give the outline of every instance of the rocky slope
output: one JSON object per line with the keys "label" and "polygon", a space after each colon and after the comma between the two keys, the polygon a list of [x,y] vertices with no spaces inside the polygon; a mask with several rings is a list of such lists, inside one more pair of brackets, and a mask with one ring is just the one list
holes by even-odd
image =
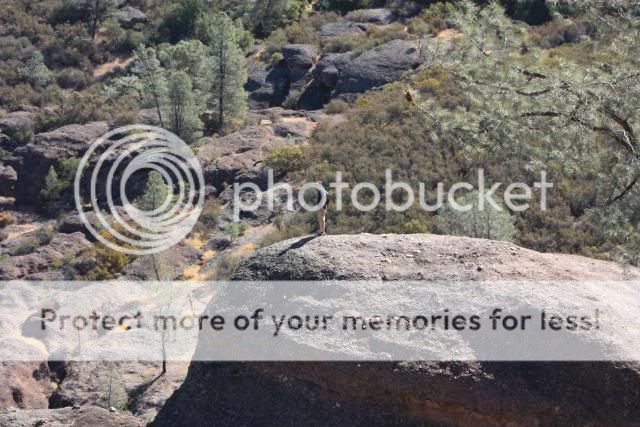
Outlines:
{"label": "rocky slope", "polygon": [[[200,425],[214,419],[221,425],[351,425],[489,425],[634,425],[640,414],[640,366],[632,363],[542,362],[469,362],[338,363],[334,362],[296,363],[192,363],[186,380],[161,411],[154,424],[159,426]],[[241,264],[233,277],[240,280],[401,279],[451,280],[504,279],[541,280],[640,280],[640,271],[581,257],[538,253],[503,242],[430,235],[360,235],[294,239],[261,250]]]}

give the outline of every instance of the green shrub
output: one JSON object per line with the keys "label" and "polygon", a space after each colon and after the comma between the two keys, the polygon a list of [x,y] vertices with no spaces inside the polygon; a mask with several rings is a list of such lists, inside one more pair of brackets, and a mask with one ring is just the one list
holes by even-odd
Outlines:
{"label": "green shrub", "polygon": [[233,254],[225,254],[221,256],[216,265],[216,270],[210,279],[217,280],[225,280],[230,278],[238,267],[242,259],[241,255]]}
{"label": "green shrub", "polygon": [[501,203],[494,199],[495,203],[503,209],[501,210],[497,209],[489,203],[485,203],[484,209],[480,211],[479,204],[479,193],[475,191],[458,198],[457,202],[461,205],[468,205],[473,207],[468,211],[454,210],[452,206],[447,206],[438,214],[437,231],[442,234],[499,240],[513,241],[515,239],[517,232],[515,225],[515,219]]}
{"label": "green shrub", "polygon": [[284,58],[283,54],[280,52],[274,52],[271,56],[271,63],[275,65],[281,62]]}
{"label": "green shrub", "polygon": [[249,227],[246,223],[231,223],[225,227],[225,233],[229,235],[233,238],[237,238],[243,236],[245,234]]}
{"label": "green shrub", "polygon": [[266,166],[273,169],[275,175],[282,176],[302,169],[304,153],[303,148],[297,145],[285,146],[276,148],[270,151],[264,160]]}
{"label": "green shrub", "polygon": [[12,248],[9,252],[10,256],[15,256],[26,255],[32,253],[39,248],[49,243],[52,239],[54,235],[53,231],[49,229],[45,228],[41,228],[36,231],[32,236],[25,238],[16,246]]}
{"label": "green shrub", "polygon": [[349,104],[346,102],[342,100],[338,99],[334,99],[329,102],[325,107],[325,112],[328,114],[338,114],[345,113],[349,108]]}

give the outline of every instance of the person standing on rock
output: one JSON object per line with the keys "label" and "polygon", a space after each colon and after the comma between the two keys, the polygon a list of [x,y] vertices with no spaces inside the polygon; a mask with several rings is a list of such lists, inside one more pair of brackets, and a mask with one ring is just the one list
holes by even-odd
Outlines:
{"label": "person standing on rock", "polygon": [[328,194],[326,190],[321,181],[316,181],[318,191],[316,205],[318,208],[317,214],[318,228],[318,236],[322,236],[326,235],[326,215],[328,208]]}

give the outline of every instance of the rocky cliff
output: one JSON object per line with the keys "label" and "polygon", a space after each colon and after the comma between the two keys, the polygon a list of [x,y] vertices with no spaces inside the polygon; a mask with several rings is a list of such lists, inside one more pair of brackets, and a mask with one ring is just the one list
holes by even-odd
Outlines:
{"label": "rocky cliff", "polygon": [[[365,363],[349,362],[211,363],[193,362],[183,385],[169,400],[156,419],[157,426],[202,425],[215,421],[219,425],[433,425],[634,425],[640,414],[640,366],[631,363],[583,362],[399,362]],[[360,235],[294,239],[260,250],[241,264],[233,278],[241,280],[381,279],[386,280],[423,279],[426,287],[432,280],[465,280],[498,279],[590,281],[608,279],[638,281],[640,271],[582,257],[536,253],[504,242],[430,235]]]}

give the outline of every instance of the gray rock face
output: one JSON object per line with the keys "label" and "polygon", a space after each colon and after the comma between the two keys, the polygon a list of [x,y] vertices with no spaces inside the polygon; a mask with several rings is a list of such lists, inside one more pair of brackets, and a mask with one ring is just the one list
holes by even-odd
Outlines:
{"label": "gray rock face", "polygon": [[[640,367],[637,363],[541,362],[510,362],[492,363],[472,362],[395,362],[373,363],[342,362],[272,363],[192,363],[185,383],[169,400],[156,419],[157,426],[190,426],[212,418],[222,425],[254,424],[278,414],[277,424],[281,426],[310,425],[453,425],[464,426],[626,424],[640,415]],[[640,280],[640,270],[581,257],[540,253],[515,247],[511,243],[433,235],[355,235],[291,239],[260,250],[240,265],[233,278],[240,280],[404,279],[447,280],[504,279],[533,280]],[[252,390],[252,399],[237,399],[246,390]]]}
{"label": "gray rock face", "polygon": [[118,21],[123,28],[129,29],[133,27],[138,24],[145,24],[149,22],[149,18],[140,10],[130,6],[126,6],[121,9],[117,11],[116,16]]}
{"label": "gray rock face", "polygon": [[396,20],[396,14],[391,9],[378,8],[380,9],[366,9],[351,11],[345,17],[346,20],[355,22],[370,23],[380,25],[390,24]]}
{"label": "gray rock face", "polygon": [[61,160],[73,157],[81,157],[93,141],[108,131],[108,126],[106,122],[93,122],[83,125],[68,125],[50,132],[38,134],[31,143],[16,149],[7,163],[13,167],[17,173],[16,196],[18,203],[37,203],[40,199],[40,192],[44,185],[44,180],[51,166],[58,167]]}
{"label": "gray rock face", "polygon": [[[529,276],[538,280],[573,280],[640,279],[640,270],[632,269],[627,272],[621,265],[575,256],[562,256],[566,261],[558,261],[560,257],[554,254],[544,254],[516,247],[512,243],[460,237],[421,234],[403,235],[381,235],[362,234],[355,236],[340,236],[308,237],[283,241],[261,250],[244,262],[234,276],[234,280],[313,280],[334,279],[345,280],[368,279],[399,280],[432,280],[525,279]],[[478,266],[483,266],[482,271],[478,271]]]}
{"label": "gray rock face", "polygon": [[62,263],[64,259],[72,259],[76,257],[83,251],[93,246],[81,233],[55,235],[49,243],[39,246],[38,239],[35,235],[36,231],[4,242],[0,251],[4,255],[10,255],[0,261],[0,280],[15,280],[20,279],[43,280],[59,280],[67,278],[64,269],[64,265],[56,266],[55,263]]}
{"label": "gray rock face", "polygon": [[318,52],[314,45],[296,44],[292,44],[282,47],[282,53],[285,61],[291,74],[303,74],[305,73],[314,66]]}
{"label": "gray rock face", "polygon": [[[283,117],[283,121],[267,126],[251,126],[220,138],[205,138],[196,155],[202,165],[206,183],[222,191],[229,183],[250,181],[262,185],[266,184],[267,177],[264,171],[263,159],[272,149],[283,146],[302,142],[306,137],[301,135],[308,135],[316,123],[303,117],[295,119]],[[276,132],[276,126],[279,130],[281,136],[284,131],[289,137],[279,136]],[[307,128],[306,132],[301,128]]]}
{"label": "gray rock face", "polygon": [[355,58],[351,52],[326,54],[316,61],[316,50],[310,45],[288,45],[283,49],[284,61],[276,66],[257,63],[250,64],[250,78],[246,88],[250,93],[249,97],[252,108],[264,108],[268,106],[280,105],[289,96],[297,96],[297,107],[306,110],[316,110],[321,108],[333,98],[340,97],[351,97],[400,79],[404,73],[418,68],[423,62],[414,41],[394,40],[363,53]]}
{"label": "gray rock face", "polygon": [[0,119],[0,133],[6,134],[9,140],[1,145],[6,149],[13,150],[18,145],[13,136],[21,132],[24,133],[32,133],[35,127],[34,123],[35,113],[28,111],[14,111],[16,112],[11,112]]}
{"label": "gray rock face", "polygon": [[259,61],[250,61],[248,64],[248,81],[244,87],[249,93],[248,100],[250,109],[262,109],[281,105],[284,101],[289,91],[290,82],[290,78],[288,70],[285,64],[266,64]]}
{"label": "gray rock face", "polygon": [[[405,72],[416,68],[422,63],[415,41],[394,40],[365,52],[353,60],[347,54],[327,56],[321,60],[323,64],[323,70],[329,68],[329,72],[333,73],[331,66],[338,70],[338,78],[334,90],[333,96],[354,93],[362,93],[374,88],[400,79]],[[326,81],[331,79],[326,74],[321,78]]]}
{"label": "gray rock face", "polygon": [[338,22],[328,23],[322,26],[320,30],[320,37],[334,37],[346,35],[351,35],[364,33],[367,29],[367,25],[362,23],[358,23],[347,21],[340,21]]}
{"label": "gray rock face", "polygon": [[0,409],[11,408],[28,408],[32,409],[48,407],[48,399],[55,389],[55,385],[50,376],[49,368],[45,362],[40,363],[36,362],[0,362],[0,382],[3,386],[0,387]]}

